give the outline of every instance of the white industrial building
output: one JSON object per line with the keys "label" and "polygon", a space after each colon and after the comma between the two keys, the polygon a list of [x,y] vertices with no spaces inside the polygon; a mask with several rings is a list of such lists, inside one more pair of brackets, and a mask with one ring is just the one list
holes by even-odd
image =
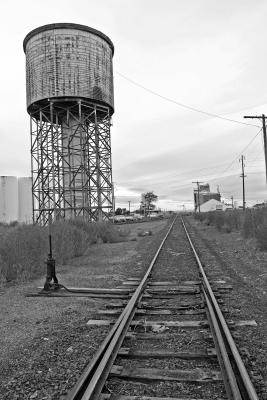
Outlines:
{"label": "white industrial building", "polygon": [[200,210],[201,212],[218,211],[218,210],[225,211],[227,207],[225,204],[215,199],[211,199],[200,205]]}
{"label": "white industrial building", "polygon": [[31,177],[2,176],[0,176],[0,222],[5,223],[9,223],[13,221],[17,221],[21,223],[32,223],[32,181]]}

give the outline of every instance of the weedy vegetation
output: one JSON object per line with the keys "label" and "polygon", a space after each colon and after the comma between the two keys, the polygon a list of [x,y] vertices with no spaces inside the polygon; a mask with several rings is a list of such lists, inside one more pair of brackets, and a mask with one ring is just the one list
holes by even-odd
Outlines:
{"label": "weedy vegetation", "polygon": [[267,207],[260,209],[246,209],[245,211],[241,210],[216,211],[204,213],[196,213],[195,218],[207,225],[212,225],[216,227],[219,231],[229,233],[233,231],[239,231],[244,238],[252,238],[256,240],[257,245],[260,250],[267,251]]}
{"label": "weedy vegetation", "polygon": [[[48,228],[35,225],[19,225],[15,223],[9,224],[0,224],[0,282],[13,281],[23,281],[43,275],[45,269],[44,264],[48,254]],[[93,223],[95,222],[87,223],[80,219],[65,221],[59,221],[52,224],[51,229],[52,238],[53,256],[56,260],[57,264],[63,264],[73,258],[84,254],[90,245],[97,243],[114,243],[127,240],[128,230],[119,229],[109,222]]]}

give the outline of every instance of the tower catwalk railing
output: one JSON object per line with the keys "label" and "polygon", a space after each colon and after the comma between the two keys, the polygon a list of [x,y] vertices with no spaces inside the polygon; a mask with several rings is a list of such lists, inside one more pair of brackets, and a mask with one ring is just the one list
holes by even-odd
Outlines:
{"label": "tower catwalk railing", "polygon": [[113,204],[111,153],[110,130],[111,120],[109,108],[80,99],[58,99],[47,102],[44,106],[38,105],[35,111],[31,113],[31,148],[33,189],[32,187],[33,201],[33,221],[42,225],[47,225],[50,214],[53,220],[62,218],[69,219],[80,216],[89,221],[95,221],[110,218]]}

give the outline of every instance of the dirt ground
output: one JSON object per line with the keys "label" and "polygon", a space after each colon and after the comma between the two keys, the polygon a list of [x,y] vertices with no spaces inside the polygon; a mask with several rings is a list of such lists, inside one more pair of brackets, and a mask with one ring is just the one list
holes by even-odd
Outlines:
{"label": "dirt ground", "polygon": [[[64,380],[67,388],[72,386],[80,373],[105,336],[105,329],[94,327],[90,328],[86,327],[86,321],[93,317],[96,310],[104,307],[105,300],[80,297],[74,298],[56,298],[24,297],[28,293],[38,293],[37,287],[44,285],[44,278],[27,283],[11,284],[0,287],[0,298],[1,302],[0,315],[0,369],[1,373],[0,388],[0,399],[53,399],[58,398],[58,388],[60,380]],[[125,225],[118,228],[130,231],[126,241],[112,244],[98,244],[90,246],[85,255],[74,259],[66,265],[57,267],[57,275],[59,282],[66,286],[79,287],[115,287],[119,285],[130,276],[142,276],[143,269],[155,249],[168,220],[162,220]],[[77,351],[84,352],[82,358],[77,359]],[[140,234],[150,231],[152,235],[140,236]],[[68,364],[72,364],[72,369],[68,370]],[[66,378],[66,373],[72,378]]]}

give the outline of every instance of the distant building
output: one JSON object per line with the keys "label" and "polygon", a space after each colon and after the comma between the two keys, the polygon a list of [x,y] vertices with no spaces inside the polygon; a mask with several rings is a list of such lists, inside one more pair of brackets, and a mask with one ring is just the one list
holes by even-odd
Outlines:
{"label": "distant building", "polygon": [[252,208],[256,209],[265,208],[267,207],[267,205],[264,201],[263,203],[258,203],[252,206]]}
{"label": "distant building", "polygon": [[231,203],[223,202],[226,207],[227,210],[233,210],[234,208],[233,204]]}
{"label": "distant building", "polygon": [[221,200],[221,194],[218,192],[211,192],[210,190],[210,186],[207,182],[206,184],[200,184],[199,187],[199,191],[198,189],[194,189],[194,208],[196,212],[200,206],[203,204],[212,199],[214,199],[220,202]]}
{"label": "distant building", "polygon": [[19,177],[18,180],[18,222],[22,223],[20,222],[32,223],[32,178],[30,177]]}
{"label": "distant building", "polygon": [[218,211],[225,211],[227,208],[227,206],[223,203],[215,199],[211,199],[201,205],[200,206],[200,212]]}
{"label": "distant building", "polygon": [[17,177],[13,176],[1,176],[0,179],[0,222],[8,223],[12,221],[16,221],[18,218],[18,188]]}
{"label": "distant building", "polygon": [[21,223],[32,223],[32,181],[31,177],[24,177],[18,178],[15,176],[0,176],[0,222],[5,223],[9,223],[13,221],[17,221]]}

